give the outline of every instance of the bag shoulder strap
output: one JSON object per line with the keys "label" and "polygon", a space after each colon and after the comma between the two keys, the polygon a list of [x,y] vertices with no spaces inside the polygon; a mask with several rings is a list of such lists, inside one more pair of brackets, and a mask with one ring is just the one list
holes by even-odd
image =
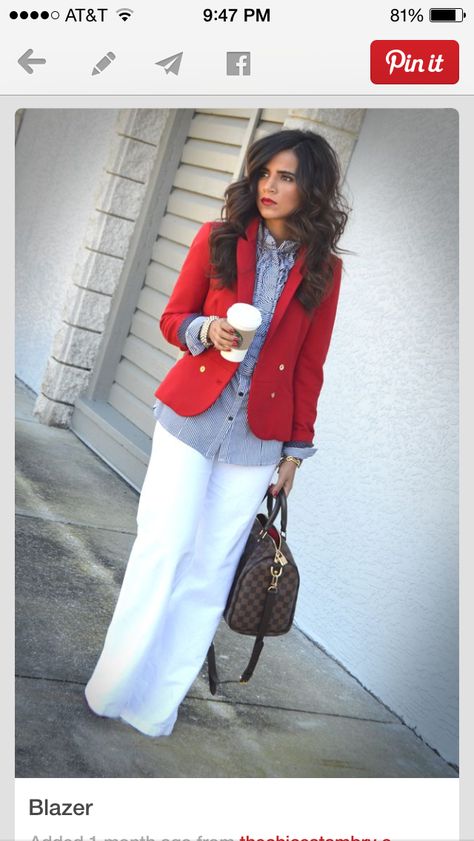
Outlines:
{"label": "bag shoulder strap", "polygon": [[[248,683],[253,674],[264,646],[264,638],[270,623],[277,594],[276,589],[267,591],[262,617],[249,661],[239,680],[242,685]],[[212,641],[207,654],[208,678],[210,691],[212,695],[216,695],[217,687],[219,681],[218,677],[216,660],[214,643]]]}
{"label": "bag shoulder strap", "polygon": [[251,655],[247,666],[241,676],[239,682],[243,684],[248,683],[253,674],[259,658],[264,646],[264,637],[269,626],[277,594],[277,590],[268,590],[266,596],[262,617]]}

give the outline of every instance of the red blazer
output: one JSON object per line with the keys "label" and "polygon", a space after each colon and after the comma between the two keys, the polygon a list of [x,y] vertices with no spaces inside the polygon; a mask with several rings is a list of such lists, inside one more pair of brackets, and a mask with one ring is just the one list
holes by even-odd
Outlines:
{"label": "red blazer", "polygon": [[[323,366],[331,338],[339,293],[342,263],[339,258],[334,258],[333,284],[330,292],[317,309],[308,314],[295,295],[302,278],[302,259],[300,255],[290,272],[278,302],[263,346],[261,350],[252,376],[248,405],[248,424],[258,438],[312,443],[317,409],[317,403],[323,382]],[[237,289],[216,289],[216,281],[209,279],[210,251],[208,242],[213,223],[205,223],[193,241],[171,296],[160,320],[160,326],[165,339],[187,352],[169,372],[155,393],[157,398],[182,416],[193,416],[205,411],[217,398],[233,376],[239,364],[225,360],[217,349],[211,348],[194,357],[178,337],[178,330],[184,319],[193,314],[225,316],[230,305],[238,301],[252,303],[255,278],[257,235],[259,220],[254,218],[246,230],[247,239],[239,238],[237,246]]]}

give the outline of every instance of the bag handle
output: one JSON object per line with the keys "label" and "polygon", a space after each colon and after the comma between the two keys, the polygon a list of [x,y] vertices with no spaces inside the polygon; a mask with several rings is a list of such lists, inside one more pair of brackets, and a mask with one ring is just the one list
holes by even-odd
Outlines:
{"label": "bag handle", "polygon": [[280,529],[282,537],[286,538],[287,520],[287,497],[285,492],[282,488],[275,499],[269,491],[266,495],[267,503],[267,511],[268,517],[266,522],[263,527],[263,531],[265,534],[275,521],[279,513],[281,512],[281,529]]}

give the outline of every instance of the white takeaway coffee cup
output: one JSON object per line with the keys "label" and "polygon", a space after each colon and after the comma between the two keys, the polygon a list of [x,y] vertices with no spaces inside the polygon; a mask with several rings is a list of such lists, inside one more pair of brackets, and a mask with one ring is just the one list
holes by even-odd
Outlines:
{"label": "white takeaway coffee cup", "polygon": [[255,306],[245,303],[235,303],[227,310],[227,320],[237,333],[236,337],[239,341],[239,346],[227,351],[221,351],[221,356],[230,361],[239,362],[243,360],[256,332],[262,321],[261,313]]}

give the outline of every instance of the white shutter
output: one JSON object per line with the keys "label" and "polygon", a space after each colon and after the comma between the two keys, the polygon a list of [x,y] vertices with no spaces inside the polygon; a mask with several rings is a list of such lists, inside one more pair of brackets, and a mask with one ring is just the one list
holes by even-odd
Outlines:
{"label": "white shutter", "polygon": [[110,405],[151,438],[154,422],[152,410],[154,391],[176,360],[177,350],[163,340],[159,329],[158,321],[175,283],[191,242],[203,222],[220,218],[225,188],[234,178],[239,177],[247,146],[255,139],[281,129],[287,111],[267,109],[261,110],[201,110],[194,113],[167,203],[166,213],[162,218],[145,279],[108,398]]}

